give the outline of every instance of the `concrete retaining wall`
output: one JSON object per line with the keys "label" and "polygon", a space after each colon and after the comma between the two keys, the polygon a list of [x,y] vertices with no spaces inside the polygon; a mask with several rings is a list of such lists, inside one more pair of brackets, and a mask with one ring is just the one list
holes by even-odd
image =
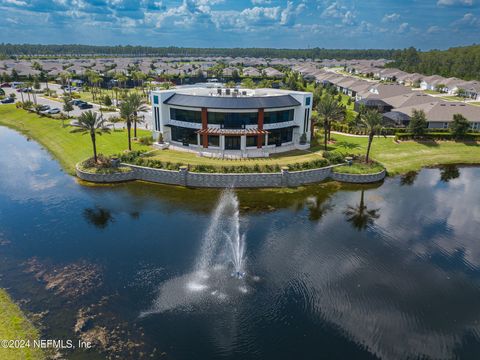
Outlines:
{"label": "concrete retaining wall", "polygon": [[295,187],[307,184],[317,183],[329,178],[338,181],[352,183],[367,183],[382,181],[386,175],[385,171],[376,174],[360,175],[335,173],[331,170],[335,167],[344,165],[337,165],[316,169],[291,172],[287,170],[282,170],[281,173],[259,173],[237,174],[207,173],[197,173],[182,169],[178,171],[157,169],[127,164],[121,164],[131,168],[132,172],[113,174],[93,174],[77,169],[77,176],[83,180],[102,183],[117,182],[133,180],[140,180],[159,183],[192,187],[219,188],[232,187],[243,188]]}

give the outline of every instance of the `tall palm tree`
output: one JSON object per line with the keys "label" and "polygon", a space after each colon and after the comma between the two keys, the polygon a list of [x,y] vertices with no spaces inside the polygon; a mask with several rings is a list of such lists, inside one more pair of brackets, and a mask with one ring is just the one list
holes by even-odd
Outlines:
{"label": "tall palm tree", "polygon": [[148,109],[143,98],[140,94],[133,92],[127,96],[126,101],[131,103],[131,106],[133,110],[134,133],[134,135],[135,139],[137,136],[137,124],[141,121],[138,117],[138,113],[140,112],[144,112],[148,111]]}
{"label": "tall palm tree", "polygon": [[[344,116],[344,109],[332,95],[327,94],[321,98],[317,105],[317,109],[318,115],[323,120],[324,134],[324,145],[326,151],[329,139],[330,141],[330,133],[331,125],[332,121],[339,121],[343,120]],[[313,120],[311,126],[312,136],[314,133],[314,125]]]}
{"label": "tall palm tree", "polygon": [[120,106],[120,117],[125,120],[127,126],[128,144],[128,150],[132,151],[131,150],[131,129],[132,121],[134,114],[135,110],[131,101],[123,101]]}
{"label": "tall palm tree", "polygon": [[75,133],[80,133],[85,134],[89,133],[91,138],[93,149],[94,157],[94,161],[97,162],[96,137],[96,135],[101,135],[104,133],[109,133],[110,131],[106,124],[106,120],[102,117],[97,115],[98,114],[90,110],[81,114],[78,118],[78,127],[70,132]]}
{"label": "tall palm tree", "polygon": [[347,221],[351,223],[356,229],[360,231],[366,229],[368,226],[373,224],[375,220],[380,217],[379,213],[379,209],[373,209],[369,210],[365,204],[364,195],[364,190],[361,190],[361,194],[360,203],[355,206],[348,206],[344,213],[346,216]]}
{"label": "tall palm tree", "polygon": [[362,114],[360,118],[360,124],[367,128],[368,134],[368,144],[366,156],[366,162],[369,163],[369,157],[372,143],[374,136],[380,134],[382,127],[382,122],[383,116],[375,109],[369,109]]}

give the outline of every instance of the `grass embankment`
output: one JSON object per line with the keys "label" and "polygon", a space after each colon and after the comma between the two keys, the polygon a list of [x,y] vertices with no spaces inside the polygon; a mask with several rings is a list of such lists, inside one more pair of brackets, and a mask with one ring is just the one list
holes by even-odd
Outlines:
{"label": "grass embankment", "polygon": [[377,163],[368,164],[355,162],[357,163],[354,163],[350,166],[342,166],[333,168],[333,171],[337,173],[352,174],[375,174],[380,172],[384,170],[383,166]]}
{"label": "grass embankment", "polygon": [[[0,288],[0,340],[28,340],[32,341],[40,337],[38,332],[30,322],[26,318],[20,309],[12,300],[4,290]],[[34,348],[32,342],[29,347],[21,348],[7,349],[0,347],[0,358],[3,360],[15,360],[26,359],[37,360],[44,359],[44,354],[40,349]]]}
{"label": "grass embankment", "polygon": [[[371,157],[380,163],[385,166],[390,175],[394,175],[411,171],[419,170],[423,167],[450,164],[480,164],[480,144],[475,142],[458,142],[450,141],[424,142],[408,141],[396,143],[393,138],[376,137],[373,141],[371,153]],[[331,150],[344,153],[365,154],[368,140],[366,137],[356,137],[334,134],[335,144],[331,146]]]}
{"label": "grass embankment", "polygon": [[[0,124],[17,130],[34,139],[52,153],[61,164],[66,171],[73,174],[75,170],[75,164],[92,156],[92,148],[90,136],[69,132],[75,127],[67,126],[63,128],[60,120],[56,120],[45,117],[19,109],[15,109],[15,105],[0,105]],[[97,151],[106,155],[110,155],[119,153],[125,150],[128,145],[128,141],[126,131],[121,130],[117,130],[101,136],[97,136]],[[149,150],[149,146],[133,143],[133,149],[138,150],[142,149]],[[150,131],[138,130],[137,136],[145,136],[150,135]]]}

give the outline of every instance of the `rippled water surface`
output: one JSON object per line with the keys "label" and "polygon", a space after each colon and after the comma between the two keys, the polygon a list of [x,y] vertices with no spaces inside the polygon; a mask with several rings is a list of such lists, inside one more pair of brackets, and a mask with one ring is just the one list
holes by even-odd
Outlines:
{"label": "rippled water surface", "polygon": [[204,238],[221,194],[215,190],[191,190],[138,183],[94,187],[78,184],[74,178],[62,172],[58,164],[37,144],[10,130],[0,127],[0,141],[3,150],[0,163],[0,287],[6,287],[25,310],[38,315],[44,336],[50,338],[102,338],[93,351],[64,351],[64,357],[75,359],[93,359],[117,356],[127,359],[155,358],[180,359],[480,359],[480,169],[447,167],[426,170],[400,178],[388,179],[382,185],[358,187],[330,183],[293,191],[237,191],[241,234],[245,236],[245,278],[231,278],[228,260],[217,262],[201,273],[196,269]]}

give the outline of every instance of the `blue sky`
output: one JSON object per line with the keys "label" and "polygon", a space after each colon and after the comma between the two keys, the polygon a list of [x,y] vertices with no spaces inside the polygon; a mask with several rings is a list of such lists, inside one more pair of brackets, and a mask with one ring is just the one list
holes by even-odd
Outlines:
{"label": "blue sky", "polygon": [[438,48],[472,44],[480,39],[480,0],[268,0],[0,0],[0,41],[14,43],[77,43],[97,45],[126,45],[217,47],[271,47],[300,48],[313,47],[338,48],[401,48],[411,46],[423,49]]}

